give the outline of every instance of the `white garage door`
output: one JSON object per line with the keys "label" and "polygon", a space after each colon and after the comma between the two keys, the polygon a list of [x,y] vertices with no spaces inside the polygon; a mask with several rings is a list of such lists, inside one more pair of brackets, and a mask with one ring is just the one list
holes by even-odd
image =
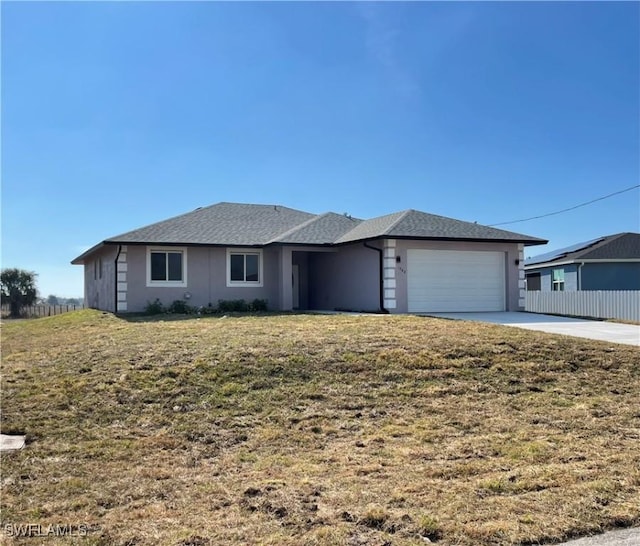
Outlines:
{"label": "white garage door", "polygon": [[408,307],[409,312],[452,312],[505,311],[505,269],[504,252],[425,250],[411,249],[407,251]]}

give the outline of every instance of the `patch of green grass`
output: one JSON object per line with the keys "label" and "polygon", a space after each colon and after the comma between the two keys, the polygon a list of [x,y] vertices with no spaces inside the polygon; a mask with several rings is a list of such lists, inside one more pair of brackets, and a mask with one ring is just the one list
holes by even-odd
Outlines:
{"label": "patch of green grass", "polygon": [[416,525],[418,532],[421,536],[433,541],[439,539],[441,535],[440,525],[437,519],[431,515],[427,514],[421,514],[417,519]]}
{"label": "patch of green grass", "polygon": [[[2,324],[2,431],[27,433],[27,449],[2,456],[2,522],[89,524],[88,544],[182,544],[199,541],[210,544],[424,544],[425,537],[442,545],[502,545],[554,541],[603,528],[640,523],[640,455],[638,448],[640,373],[636,348],[488,325],[412,317],[277,315],[186,318],[122,318],[88,309],[49,318]],[[68,539],[51,537],[47,544],[69,544]]]}

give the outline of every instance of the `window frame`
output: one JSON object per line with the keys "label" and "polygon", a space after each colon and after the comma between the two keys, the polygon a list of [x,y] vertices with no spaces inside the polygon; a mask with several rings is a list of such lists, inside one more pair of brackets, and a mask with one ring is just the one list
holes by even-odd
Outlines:
{"label": "window frame", "polygon": [[[187,287],[187,263],[188,259],[187,252],[187,247],[157,246],[148,246],[146,252],[146,287],[173,287],[182,288]],[[182,255],[182,281],[168,280],[152,280],[151,257],[152,253],[178,253]]]}
{"label": "window frame", "polygon": [[[227,248],[226,257],[226,285],[228,288],[235,287],[263,287],[263,249],[245,248]],[[244,255],[244,277],[246,280],[246,255],[258,255],[258,281],[249,281],[245,280],[241,281],[231,280],[231,255]]]}
{"label": "window frame", "polygon": [[[553,268],[551,271],[551,289],[553,292],[558,291],[565,291],[565,268]],[[555,272],[561,272],[561,278],[555,279]]]}

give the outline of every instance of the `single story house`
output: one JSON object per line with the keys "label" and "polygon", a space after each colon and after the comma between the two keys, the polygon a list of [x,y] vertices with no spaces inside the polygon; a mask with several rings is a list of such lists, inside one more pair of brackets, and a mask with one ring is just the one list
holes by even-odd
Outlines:
{"label": "single story house", "polygon": [[527,290],[557,291],[604,290],[640,290],[640,233],[626,232],[603,237],[530,258],[525,261],[525,267]]}
{"label": "single story house", "polygon": [[545,244],[546,240],[413,210],[407,210],[366,220],[330,212],[318,215],[277,205],[259,205],[222,202],[106,239],[73,260],[73,264],[84,265],[85,301],[89,307],[118,312],[140,312],[156,298],[167,305],[176,300],[186,300],[193,306],[217,305],[219,300],[266,299],[271,310],[349,310],[400,313],[411,312],[520,310],[524,308],[523,246]]}

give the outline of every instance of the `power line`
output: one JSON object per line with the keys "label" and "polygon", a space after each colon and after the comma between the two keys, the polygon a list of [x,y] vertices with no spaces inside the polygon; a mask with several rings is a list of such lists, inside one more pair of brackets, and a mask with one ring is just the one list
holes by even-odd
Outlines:
{"label": "power line", "polygon": [[603,196],[590,201],[557,211],[523,219],[491,224],[489,224],[490,227],[523,222],[536,219],[539,219],[567,212],[611,197],[620,194],[639,188],[640,184],[638,184],[628,188]]}

